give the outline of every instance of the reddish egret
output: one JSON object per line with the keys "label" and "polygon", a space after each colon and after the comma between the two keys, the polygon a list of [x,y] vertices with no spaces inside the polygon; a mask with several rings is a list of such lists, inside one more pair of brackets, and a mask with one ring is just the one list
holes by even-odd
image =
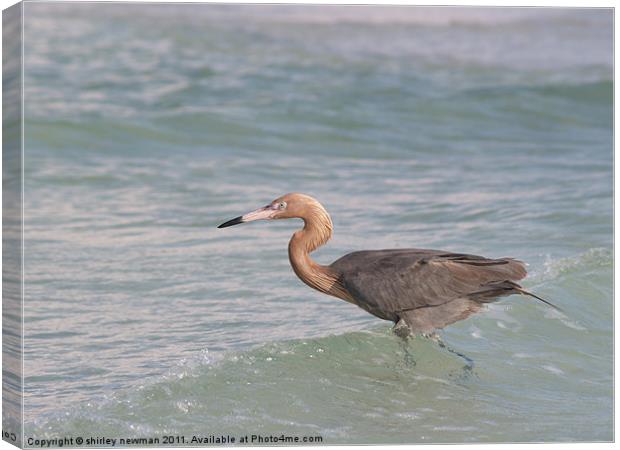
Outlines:
{"label": "reddish egret", "polygon": [[328,266],[320,265],[311,259],[310,253],[330,240],[333,227],[329,214],[319,202],[310,196],[298,193],[289,193],[256,210],[223,223],[218,228],[259,220],[299,218],[304,221],[304,227],[293,234],[289,244],[289,259],[295,273],[305,283],[316,290],[354,304],[377,317],[394,322],[394,330],[401,338],[413,333],[434,336],[433,332],[479,311],[484,304],[506,295],[521,294],[533,297],[557,309],[554,305],[522,288],[516,281],[525,277],[527,273],[523,262],[510,258],[491,259],[479,256],[443,251],[419,249],[399,249],[360,251],[347,254]]}

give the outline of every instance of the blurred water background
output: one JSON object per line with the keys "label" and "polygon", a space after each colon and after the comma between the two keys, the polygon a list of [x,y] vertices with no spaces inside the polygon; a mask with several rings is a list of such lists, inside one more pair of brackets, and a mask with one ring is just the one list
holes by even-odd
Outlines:
{"label": "blurred water background", "polygon": [[[323,436],[324,443],[612,440],[612,10],[97,4],[26,3],[25,8],[25,436],[30,437],[284,434]],[[442,332],[444,340],[476,362],[475,376],[464,376],[462,361],[422,338],[409,344],[417,365],[410,367],[389,325],[349,304],[314,292],[297,280],[287,261],[287,241],[299,222],[260,223],[218,231],[215,226],[292,190],[316,196],[331,213],[335,227],[334,239],[314,256],[324,265],[350,251],[371,248],[422,247],[521,259],[530,263],[526,287],[562,306],[564,315],[526,298],[510,297]]]}

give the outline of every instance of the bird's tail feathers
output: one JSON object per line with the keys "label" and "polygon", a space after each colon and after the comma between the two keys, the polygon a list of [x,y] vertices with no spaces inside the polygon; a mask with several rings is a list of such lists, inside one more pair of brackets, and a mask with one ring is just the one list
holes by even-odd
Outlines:
{"label": "bird's tail feathers", "polygon": [[548,301],[524,289],[519,286],[514,287],[514,289],[520,293],[520,294],[532,297],[544,303],[558,311],[563,313],[564,312],[562,309]]}
{"label": "bird's tail feathers", "polygon": [[480,290],[470,295],[474,300],[485,303],[494,301],[498,296],[509,295],[516,292],[526,296],[532,297],[563,313],[562,309],[548,301],[524,289],[518,284],[513,281],[507,280],[499,282],[492,282],[487,284]]}

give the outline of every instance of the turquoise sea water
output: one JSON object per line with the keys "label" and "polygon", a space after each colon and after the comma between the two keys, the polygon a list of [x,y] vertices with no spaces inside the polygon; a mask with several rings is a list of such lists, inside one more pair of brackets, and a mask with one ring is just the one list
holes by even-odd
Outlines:
{"label": "turquoise sea water", "polygon": [[[244,434],[322,436],[324,443],[565,441],[612,440],[612,417],[612,14],[610,10],[501,9],[72,4],[25,4],[25,437],[42,438],[73,436],[139,437]],[[310,290],[296,278],[287,261],[287,241],[299,222],[258,223],[218,231],[218,223],[263,205],[289,190],[304,192],[319,198],[331,214],[336,231],[331,242],[314,255],[324,265],[351,251],[374,248],[422,247],[522,259],[530,264],[524,286],[564,308],[564,315],[524,297],[511,296],[442,332],[444,341],[476,362],[473,376],[461,371],[462,361],[424,338],[414,339],[408,349],[417,364],[411,366],[388,324],[349,304]]]}

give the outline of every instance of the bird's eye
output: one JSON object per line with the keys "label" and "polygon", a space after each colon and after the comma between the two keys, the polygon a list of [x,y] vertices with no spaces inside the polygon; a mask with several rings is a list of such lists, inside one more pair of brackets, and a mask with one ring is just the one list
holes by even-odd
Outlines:
{"label": "bird's eye", "polygon": [[280,202],[277,206],[279,210],[281,210],[285,209],[287,205],[286,202]]}

